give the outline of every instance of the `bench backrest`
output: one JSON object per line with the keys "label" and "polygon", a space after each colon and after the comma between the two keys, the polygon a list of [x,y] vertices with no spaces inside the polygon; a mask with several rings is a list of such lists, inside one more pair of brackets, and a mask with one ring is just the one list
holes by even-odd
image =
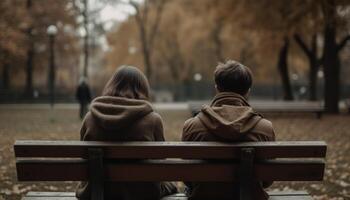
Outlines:
{"label": "bench backrest", "polygon": [[289,142],[249,142],[232,144],[213,142],[127,142],[120,143],[110,142],[54,141],[16,141],[14,148],[16,157],[17,175],[19,181],[92,181],[97,183],[105,181],[187,181],[227,182],[238,181],[243,185],[249,185],[251,181],[319,181],[323,179],[325,164],[326,146],[325,142],[319,141]]}

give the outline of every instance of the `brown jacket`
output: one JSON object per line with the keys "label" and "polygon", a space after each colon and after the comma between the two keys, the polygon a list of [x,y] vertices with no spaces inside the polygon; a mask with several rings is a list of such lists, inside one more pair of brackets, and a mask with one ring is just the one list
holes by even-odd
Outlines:
{"label": "brown jacket", "polygon": [[[229,142],[252,141],[275,141],[275,135],[271,122],[265,119],[259,114],[252,109],[245,99],[245,98],[238,94],[226,92],[222,92],[217,94],[212,101],[210,106],[204,105],[198,115],[186,121],[183,130],[182,140],[187,141],[216,141]],[[190,199],[239,199],[239,184],[209,183],[186,183],[190,191],[189,193]],[[272,183],[257,183],[254,187],[254,199],[261,200],[268,199],[268,196],[264,190],[262,185],[267,186]]]}
{"label": "brown jacket", "polygon": [[[84,119],[80,134],[83,141],[164,141],[162,121],[160,115],[154,112],[151,106],[147,101],[117,97],[103,96],[97,98],[92,102],[90,110]],[[120,182],[105,182],[105,193],[106,199],[138,199],[158,199],[162,196],[164,196],[164,187],[168,187],[162,183],[156,182],[139,183],[141,182],[124,183]],[[89,199],[90,193],[89,182],[83,182],[79,184],[75,195],[80,199]]]}

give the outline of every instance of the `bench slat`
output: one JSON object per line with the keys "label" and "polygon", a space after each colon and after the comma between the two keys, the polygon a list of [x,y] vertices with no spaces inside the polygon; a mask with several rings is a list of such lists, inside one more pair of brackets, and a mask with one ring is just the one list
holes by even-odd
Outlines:
{"label": "bench slat", "polygon": [[[23,198],[23,200],[77,200],[76,196],[75,198],[75,193],[71,192],[29,192],[26,197]],[[312,199],[308,194],[307,192],[301,191],[293,191],[291,192],[268,192],[271,200],[296,200],[294,199],[303,200],[312,200]],[[162,198],[162,200],[187,200],[187,197],[183,194],[180,193]]]}
{"label": "bench slat", "polygon": [[31,197],[25,197],[21,199],[24,200],[79,200],[75,197],[57,197],[53,196],[49,197],[35,197],[29,196]]}
{"label": "bench slat", "polygon": [[281,196],[272,196],[268,199],[271,200],[312,200],[314,199],[310,196],[296,196],[290,195],[286,196],[285,195]]}
{"label": "bench slat", "polygon": [[114,142],[70,141],[32,141],[28,140],[22,141],[20,140],[15,143],[14,148],[16,157],[63,157],[70,158],[79,157],[86,158],[88,154],[88,148],[97,147],[103,149],[105,158],[137,158],[142,159],[146,158],[154,159],[173,158],[196,159],[226,159],[239,158],[241,148],[250,147],[254,147],[256,153],[255,157],[263,159],[270,158],[297,158],[306,157],[321,158],[325,157],[327,148],[326,143],[322,141],[274,142],[249,142],[233,144],[226,144],[215,142],[136,142],[118,143]]}
{"label": "bench slat", "polygon": [[[216,181],[229,182],[238,180],[238,163],[191,160],[150,160],[146,161],[130,162],[124,161],[117,163],[105,162],[105,177],[112,181],[210,181]],[[86,160],[80,159],[58,160],[28,159],[18,159],[16,163],[17,167],[17,177],[19,181],[79,181],[88,179],[88,166]],[[325,166],[322,160],[299,161],[275,160],[259,162],[254,166],[255,176],[257,180],[272,181],[313,181],[322,180]]]}
{"label": "bench slat", "polygon": [[26,196],[29,197],[70,197],[74,196],[75,198],[75,193],[73,192],[37,192],[31,191],[33,192],[28,192]]}
{"label": "bench slat", "polygon": [[[312,197],[308,196],[270,196],[269,200],[312,200]],[[21,200],[79,200],[75,197],[25,197]],[[169,196],[171,197],[165,197],[161,199],[163,200],[186,200],[189,198],[185,197],[175,197]]]}

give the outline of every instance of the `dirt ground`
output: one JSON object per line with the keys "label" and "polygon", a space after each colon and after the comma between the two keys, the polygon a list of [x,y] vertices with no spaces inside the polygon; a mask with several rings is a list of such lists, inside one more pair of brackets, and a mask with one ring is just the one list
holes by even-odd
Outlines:
{"label": "dirt ground", "polygon": [[[29,191],[74,191],[76,183],[72,182],[60,183],[46,183],[40,182],[20,183],[16,181],[15,163],[13,151],[13,145],[15,140],[20,139],[65,140],[78,140],[81,121],[79,120],[77,110],[73,109],[58,109],[51,111],[49,109],[39,108],[24,109],[20,108],[0,108],[0,200],[6,199],[7,200],[20,199],[21,195]],[[325,174],[325,179],[323,182],[290,183],[276,182],[269,190],[306,190],[312,194],[315,199],[350,199],[350,155],[350,115],[325,116],[320,120],[311,115],[304,116],[302,115],[275,115],[273,116],[266,116],[273,122],[276,132],[277,140],[322,140],[326,141],[328,145],[327,160],[327,166]],[[160,111],[164,121],[165,131],[165,136],[167,140],[179,140],[184,121],[189,117],[189,113],[181,111]]]}

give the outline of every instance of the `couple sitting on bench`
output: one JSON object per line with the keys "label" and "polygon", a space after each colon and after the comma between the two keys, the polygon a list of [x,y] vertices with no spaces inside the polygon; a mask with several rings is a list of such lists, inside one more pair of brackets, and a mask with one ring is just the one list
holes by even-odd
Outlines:
{"label": "couple sitting on bench", "polygon": [[[153,110],[149,100],[149,84],[143,73],[134,67],[124,66],[119,68],[106,85],[101,96],[93,100],[90,110],[85,117],[80,133],[82,141],[164,141],[162,118]],[[197,116],[187,120],[184,125],[182,136],[182,141],[214,141],[229,142],[252,141],[274,141],[275,137],[271,122],[265,119],[258,113],[253,110],[247,102],[247,98],[252,84],[252,74],[248,67],[231,60],[217,66],[214,74],[217,93],[209,106],[204,106]],[[178,192],[175,184],[171,182],[105,182],[105,193],[106,199],[159,199],[164,196]],[[239,199],[239,184],[219,183],[192,183],[186,182],[186,192],[190,199]],[[272,184],[267,182],[256,182],[253,188],[253,199],[269,199],[263,188]],[[90,186],[88,182],[81,182],[77,188],[76,195],[81,200],[90,198]]]}

